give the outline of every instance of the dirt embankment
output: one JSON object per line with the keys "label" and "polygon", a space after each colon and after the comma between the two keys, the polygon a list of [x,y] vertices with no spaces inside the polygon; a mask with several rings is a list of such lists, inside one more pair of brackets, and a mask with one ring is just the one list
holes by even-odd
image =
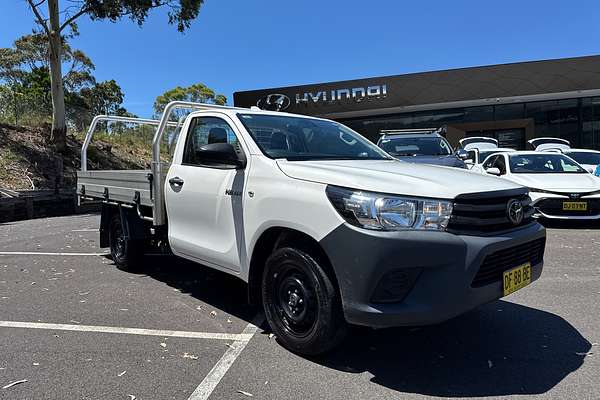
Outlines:
{"label": "dirt embankment", "polygon": [[[0,123],[0,189],[19,190],[64,188],[74,187],[76,182],[76,172],[80,167],[80,155],[82,138],[71,135],[67,137],[68,150],[63,154],[57,153],[48,142],[50,126],[38,127],[34,128],[30,127],[16,126]],[[120,139],[114,143],[106,141],[96,141],[91,144],[88,153],[88,169],[124,169],[145,168],[151,152],[149,148],[129,144],[121,147],[124,141]]]}

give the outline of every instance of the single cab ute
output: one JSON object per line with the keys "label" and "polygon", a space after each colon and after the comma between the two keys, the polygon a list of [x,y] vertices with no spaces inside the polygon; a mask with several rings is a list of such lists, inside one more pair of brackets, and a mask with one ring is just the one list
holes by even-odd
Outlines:
{"label": "single cab ute", "polygon": [[[542,272],[546,230],[531,218],[533,211],[527,189],[514,183],[453,168],[415,164],[399,161],[344,125],[328,120],[285,113],[174,101],[167,106],[160,121],[102,116],[95,117],[82,148],[82,168],[78,175],[78,193],[82,202],[88,199],[103,200],[100,235],[101,245],[110,249],[114,262],[124,270],[139,267],[143,253],[165,247],[178,256],[233,275],[248,283],[249,302],[263,305],[266,319],[282,345],[301,354],[318,354],[333,348],[343,337],[347,324],[385,327],[435,324],[509,294],[536,280]],[[151,169],[127,171],[87,171],[87,149],[98,121],[109,120],[156,125]],[[172,111],[178,108],[196,108],[184,121],[170,166],[161,162],[161,142]]]}

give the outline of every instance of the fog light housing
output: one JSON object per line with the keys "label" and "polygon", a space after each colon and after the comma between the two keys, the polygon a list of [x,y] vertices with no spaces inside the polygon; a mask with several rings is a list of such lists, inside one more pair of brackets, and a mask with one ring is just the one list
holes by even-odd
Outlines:
{"label": "fog light housing", "polygon": [[410,268],[406,269],[398,269],[390,271],[384,274],[379,281],[375,289],[371,298],[371,303],[398,303],[403,301],[413,287],[415,283],[422,271],[422,268]]}

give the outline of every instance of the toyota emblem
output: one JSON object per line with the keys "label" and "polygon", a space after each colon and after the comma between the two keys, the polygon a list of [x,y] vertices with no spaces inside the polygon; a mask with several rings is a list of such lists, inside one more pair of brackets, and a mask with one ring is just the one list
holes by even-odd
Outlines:
{"label": "toyota emblem", "polygon": [[516,199],[511,199],[507,205],[507,216],[510,222],[514,225],[519,225],[523,221],[524,213],[523,206],[520,200]]}
{"label": "toyota emblem", "polygon": [[275,111],[282,111],[286,109],[291,105],[291,101],[289,97],[283,94],[269,94],[259,99],[256,105],[262,110]]}

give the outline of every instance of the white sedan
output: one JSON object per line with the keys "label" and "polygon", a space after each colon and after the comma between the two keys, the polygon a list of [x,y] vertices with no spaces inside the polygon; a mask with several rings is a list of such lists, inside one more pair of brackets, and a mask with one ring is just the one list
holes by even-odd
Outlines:
{"label": "white sedan", "polygon": [[535,216],[554,219],[600,219],[600,181],[572,159],[560,153],[527,151],[516,151],[518,152],[493,154],[486,159],[483,164],[484,173],[495,175],[522,185],[528,187],[536,212]]}

